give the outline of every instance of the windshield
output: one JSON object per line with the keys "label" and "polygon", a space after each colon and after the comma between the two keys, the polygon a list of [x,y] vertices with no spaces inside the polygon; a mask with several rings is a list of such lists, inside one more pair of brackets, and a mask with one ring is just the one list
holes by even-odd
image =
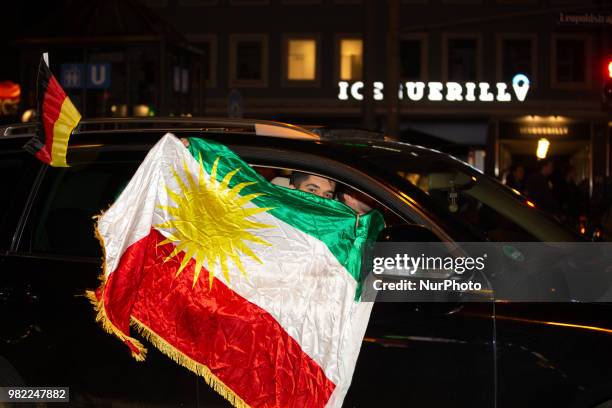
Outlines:
{"label": "windshield", "polygon": [[533,203],[494,180],[458,161],[433,152],[423,151],[399,151],[392,154],[387,146],[379,153],[369,154],[364,158],[384,171],[398,177],[416,187],[426,195],[429,206],[433,206],[463,225],[492,241],[540,241],[559,242],[576,240],[576,236],[554,219],[537,210]]}

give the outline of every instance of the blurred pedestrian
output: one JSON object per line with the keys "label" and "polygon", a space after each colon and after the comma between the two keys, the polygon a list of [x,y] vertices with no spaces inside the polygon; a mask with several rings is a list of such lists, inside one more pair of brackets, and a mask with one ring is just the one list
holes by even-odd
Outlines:
{"label": "blurred pedestrian", "polygon": [[557,215],[559,214],[559,205],[553,193],[553,187],[550,178],[554,170],[554,165],[551,159],[543,159],[538,162],[538,171],[528,177],[525,186],[525,194],[535,203],[537,207],[552,214]]}
{"label": "blurred pedestrian", "polygon": [[553,178],[553,193],[557,201],[561,215],[562,220],[569,225],[575,225],[578,221],[581,197],[577,184],[575,182],[575,171],[572,165],[566,162],[562,167],[558,173],[556,178]]}
{"label": "blurred pedestrian", "polygon": [[521,193],[524,191],[525,175],[525,167],[521,164],[513,164],[509,169],[506,178],[505,184],[509,187]]}

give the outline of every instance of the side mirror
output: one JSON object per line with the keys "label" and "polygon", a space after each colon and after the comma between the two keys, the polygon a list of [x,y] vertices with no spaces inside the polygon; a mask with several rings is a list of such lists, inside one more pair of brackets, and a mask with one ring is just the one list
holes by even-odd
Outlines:
{"label": "side mirror", "polygon": [[441,240],[428,228],[421,225],[411,224],[400,224],[387,227],[380,232],[378,236],[377,242],[381,243],[406,242],[441,242]]}

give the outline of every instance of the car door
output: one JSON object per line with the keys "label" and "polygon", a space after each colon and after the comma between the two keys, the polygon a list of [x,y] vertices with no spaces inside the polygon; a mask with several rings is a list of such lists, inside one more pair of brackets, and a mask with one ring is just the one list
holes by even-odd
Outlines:
{"label": "car door", "polygon": [[101,249],[95,237],[93,217],[109,206],[127,183],[144,156],[145,151],[120,151],[98,147],[78,149],[71,153],[71,168],[45,168],[21,228],[15,245],[5,258],[0,273],[0,287],[10,290],[11,298],[5,301],[3,322],[11,322],[2,334],[0,355],[8,359],[27,385],[62,386],[70,387],[71,401],[78,406],[107,406],[111,403],[191,407],[196,405],[196,377],[151,347],[144,363],[136,362],[122,343],[106,333],[96,322],[93,308],[85,296],[85,290],[97,288],[101,271]]}
{"label": "car door", "polygon": [[4,139],[0,145],[0,187],[3,193],[0,203],[0,322],[3,322],[0,326],[0,386],[23,385],[24,381],[17,369],[13,365],[12,358],[8,355],[7,348],[21,337],[34,330],[17,319],[13,319],[13,303],[18,295],[12,286],[3,279],[3,273],[6,269],[7,254],[12,246],[14,234],[21,215],[26,205],[28,196],[40,170],[40,162],[25,152],[18,146],[10,144]]}

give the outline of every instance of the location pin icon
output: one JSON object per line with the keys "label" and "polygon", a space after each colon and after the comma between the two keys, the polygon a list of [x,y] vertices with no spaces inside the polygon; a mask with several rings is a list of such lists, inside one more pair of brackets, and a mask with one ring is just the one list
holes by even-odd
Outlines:
{"label": "location pin icon", "polygon": [[513,77],[512,81],[512,85],[517,98],[521,102],[525,100],[527,94],[530,87],[530,83],[528,77],[523,74],[518,74]]}

